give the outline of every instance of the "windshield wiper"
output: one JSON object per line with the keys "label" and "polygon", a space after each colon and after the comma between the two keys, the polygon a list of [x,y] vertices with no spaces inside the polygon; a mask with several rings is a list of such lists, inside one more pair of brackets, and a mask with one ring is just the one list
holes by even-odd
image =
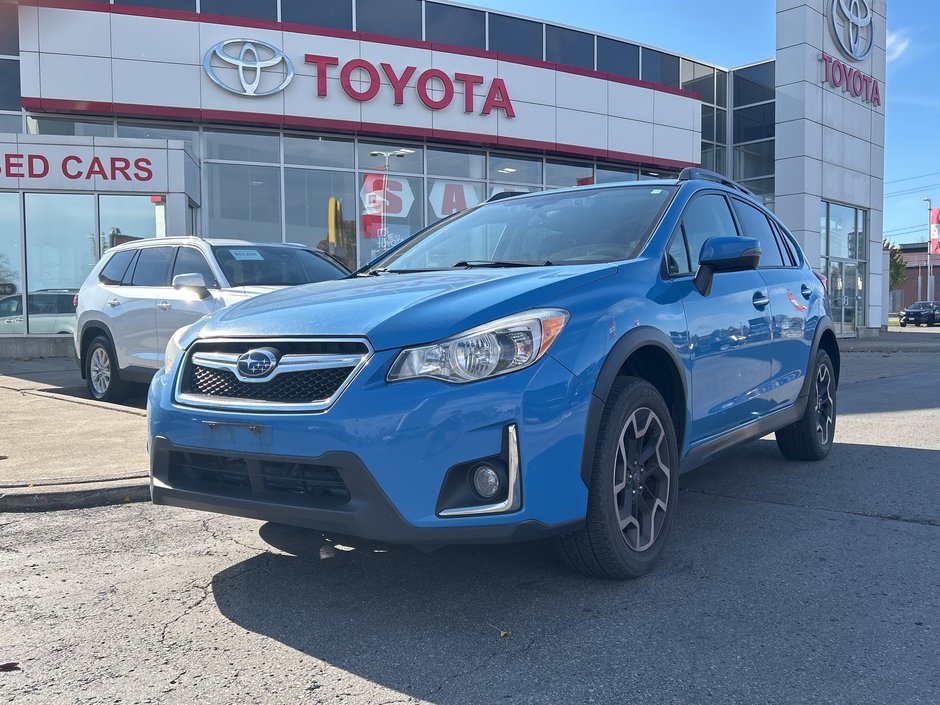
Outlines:
{"label": "windshield wiper", "polygon": [[539,261],[519,261],[507,260],[503,261],[493,260],[464,260],[454,264],[451,268],[465,267],[466,268],[481,268],[485,267],[494,268],[524,267],[545,266],[553,266],[552,262],[547,260]]}

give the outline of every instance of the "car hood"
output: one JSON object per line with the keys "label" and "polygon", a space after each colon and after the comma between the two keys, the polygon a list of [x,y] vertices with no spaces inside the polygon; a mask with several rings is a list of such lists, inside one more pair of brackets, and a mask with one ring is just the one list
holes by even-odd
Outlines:
{"label": "car hood", "polygon": [[369,276],[324,282],[285,289],[237,303],[214,314],[200,331],[199,337],[242,336],[261,337],[309,335],[367,337],[377,350],[431,342],[501,317],[533,308],[548,306],[553,299],[573,289],[614,274],[617,270],[617,264],[530,268],[478,269]]}

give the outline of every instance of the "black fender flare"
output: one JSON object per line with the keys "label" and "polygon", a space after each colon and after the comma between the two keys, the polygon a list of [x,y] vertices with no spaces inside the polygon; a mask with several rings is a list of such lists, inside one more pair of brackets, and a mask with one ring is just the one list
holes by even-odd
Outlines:
{"label": "black fender flare", "polygon": [[[821,316],[817,324],[809,358],[809,365],[813,364],[820,347],[823,336],[828,332],[832,334],[833,340],[837,340],[834,324],[832,320],[829,316]],[[835,357],[831,360],[833,365],[836,376],[836,387],[838,387],[841,367],[841,358],[837,342],[835,343]],[[799,399],[804,399],[808,397],[813,376],[808,369],[799,397]],[[833,358],[831,352],[829,357]]]}
{"label": "black fender flare", "polygon": [[113,337],[109,328],[105,323],[97,319],[89,320],[82,324],[81,328],[80,343],[79,363],[82,379],[86,378],[84,359],[84,355],[86,350],[85,337],[88,329],[93,328],[101,330],[111,346],[112,351],[115,349]]}
{"label": "black fender flare", "polygon": [[[659,329],[648,326],[641,326],[628,331],[616,342],[607,354],[596,379],[586,420],[580,472],[582,480],[589,488],[595,447],[601,421],[609,393],[625,363],[638,350],[645,347],[655,347],[669,356],[675,367],[682,389],[683,400],[688,400],[688,382],[684,366],[674,344],[666,334]],[[686,414],[687,402],[682,405],[682,414]],[[683,428],[686,418],[677,419]],[[677,433],[677,438],[681,451],[682,439]]]}

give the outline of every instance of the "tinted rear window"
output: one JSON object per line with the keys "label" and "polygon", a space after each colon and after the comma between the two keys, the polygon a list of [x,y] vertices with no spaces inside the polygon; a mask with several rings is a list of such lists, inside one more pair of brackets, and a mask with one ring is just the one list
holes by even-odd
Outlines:
{"label": "tinted rear window", "polygon": [[309,251],[292,247],[276,246],[249,245],[245,246],[213,246],[213,251],[222,270],[231,287],[248,286],[292,286],[322,281],[339,279],[347,274],[341,268],[324,258]]}
{"label": "tinted rear window", "polygon": [[104,284],[115,285],[120,284],[135,254],[135,250],[126,250],[115,253],[99,274],[99,281]]}

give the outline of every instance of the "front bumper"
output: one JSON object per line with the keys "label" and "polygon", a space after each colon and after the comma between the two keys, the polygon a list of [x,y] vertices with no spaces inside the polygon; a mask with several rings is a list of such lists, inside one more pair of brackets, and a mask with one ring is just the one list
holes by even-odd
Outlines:
{"label": "front bumper", "polygon": [[[479,543],[523,540],[571,530],[584,520],[588,491],[580,477],[580,461],[590,392],[567,370],[548,355],[530,369],[470,385],[451,385],[433,380],[414,380],[390,384],[384,379],[395,352],[377,353],[329,410],[315,413],[252,413],[202,409],[175,404],[172,395],[172,380],[161,372],[153,380],[148,401],[151,445],[151,489],[154,503],[225,513],[382,541],[410,543]],[[349,496],[339,505],[268,493],[257,487],[243,495],[179,482],[169,468],[174,453],[202,453],[260,463],[291,464],[328,468],[342,479]],[[522,504],[516,511],[478,516],[441,516],[438,505],[448,469],[501,453],[505,426],[512,424],[518,428]]]}

